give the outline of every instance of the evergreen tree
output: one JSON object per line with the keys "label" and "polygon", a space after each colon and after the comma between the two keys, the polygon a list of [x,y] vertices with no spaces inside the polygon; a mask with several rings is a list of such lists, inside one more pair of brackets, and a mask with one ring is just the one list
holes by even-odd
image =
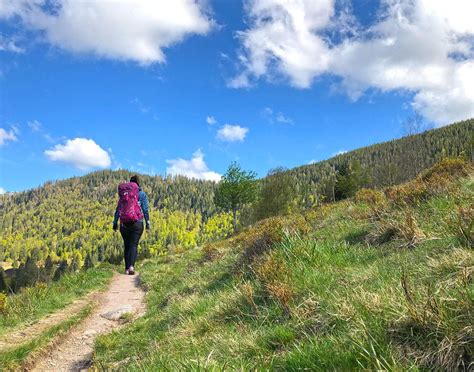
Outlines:
{"label": "evergreen tree", "polygon": [[240,166],[235,162],[232,162],[227,171],[223,176],[221,181],[218,186],[215,196],[215,201],[216,205],[228,211],[232,212],[234,229],[237,229],[237,213],[244,205],[254,201],[257,193],[257,186],[255,180],[256,176],[255,172],[242,170]]}
{"label": "evergreen tree", "polygon": [[63,259],[60,263],[54,274],[53,279],[55,281],[59,280],[68,270],[69,267],[68,266],[67,260]]}
{"label": "evergreen tree", "polygon": [[368,173],[365,169],[361,167],[360,163],[356,161],[349,164],[345,163],[341,164],[337,169],[336,181],[335,188],[335,199],[338,200],[351,197],[355,195],[356,191],[363,187],[368,186],[370,179]]}
{"label": "evergreen tree", "polygon": [[0,293],[9,291],[8,290],[8,285],[7,287],[6,279],[3,267],[0,266]]}
{"label": "evergreen tree", "polygon": [[36,263],[33,257],[29,256],[26,261],[24,268],[25,284],[25,286],[32,286],[38,281],[39,277],[39,270]]}
{"label": "evergreen tree", "polygon": [[70,271],[73,273],[77,271],[79,268],[79,264],[77,256],[75,255],[72,259],[70,267]]}
{"label": "evergreen tree", "polygon": [[54,264],[52,260],[50,255],[48,255],[45,261],[45,263],[43,267],[40,271],[40,280],[43,282],[47,283],[51,280],[54,273]]}
{"label": "evergreen tree", "polygon": [[84,270],[87,270],[94,267],[94,264],[91,256],[88,252],[87,254],[84,263]]}
{"label": "evergreen tree", "polygon": [[22,288],[26,286],[27,281],[25,273],[25,264],[21,262],[17,269],[15,269],[14,287],[14,291],[17,292]]}
{"label": "evergreen tree", "polygon": [[268,173],[267,177],[263,179],[260,194],[260,198],[256,205],[255,215],[258,220],[269,217],[288,213],[291,209],[291,205],[294,204],[297,197],[297,191],[295,181],[284,168],[275,168]]}

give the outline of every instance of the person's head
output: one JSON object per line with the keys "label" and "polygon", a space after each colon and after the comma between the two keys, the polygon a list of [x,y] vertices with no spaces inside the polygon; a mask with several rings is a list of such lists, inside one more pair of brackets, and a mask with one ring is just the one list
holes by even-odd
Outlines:
{"label": "person's head", "polygon": [[134,175],[130,178],[130,182],[134,182],[135,183],[139,186],[140,186],[139,180],[139,176],[138,175]]}

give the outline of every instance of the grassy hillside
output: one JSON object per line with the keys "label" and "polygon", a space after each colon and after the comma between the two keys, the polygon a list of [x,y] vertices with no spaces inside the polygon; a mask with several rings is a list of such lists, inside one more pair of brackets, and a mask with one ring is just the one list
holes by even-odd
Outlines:
{"label": "grassy hillside", "polygon": [[99,338],[96,345],[95,362],[98,368],[119,370],[180,369],[285,369],[338,370],[361,369],[381,370],[468,369],[473,367],[474,325],[474,173],[472,165],[458,160],[446,160],[410,183],[386,189],[384,193],[374,190],[360,190],[354,199],[321,206],[302,214],[264,220],[228,239],[182,253],[144,261],[139,268],[143,282],[147,289],[148,312],[144,317],[120,331]]}

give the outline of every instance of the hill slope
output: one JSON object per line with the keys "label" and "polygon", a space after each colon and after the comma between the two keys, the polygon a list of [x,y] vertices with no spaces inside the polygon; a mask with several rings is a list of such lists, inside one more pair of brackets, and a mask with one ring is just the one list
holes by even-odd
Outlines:
{"label": "hill slope", "polygon": [[474,118],[459,123],[390,141],[358,149],[335,157],[328,160],[295,168],[288,171],[300,187],[300,192],[308,194],[323,194],[329,201],[333,195],[330,191],[335,181],[334,169],[343,163],[359,162],[361,166],[367,169],[371,180],[367,186],[372,187],[380,187],[402,183],[414,178],[419,172],[433,165],[446,157],[455,157],[462,154],[474,161]]}
{"label": "hill slope", "polygon": [[[82,265],[87,254],[100,261],[119,262],[121,255],[121,240],[119,234],[113,234],[110,227],[116,200],[116,185],[129,178],[130,172],[105,170],[57,182],[49,182],[39,188],[10,195],[0,195],[0,261],[10,260],[15,265],[26,260],[30,256],[42,263],[49,254],[54,260],[67,259],[70,263],[74,258]],[[399,183],[412,177],[418,171],[433,164],[446,155],[456,155],[472,151],[471,137],[474,132],[474,119],[438,129],[353,151],[322,162],[293,169],[289,171],[299,188],[299,192],[302,196],[326,194],[334,182],[334,166],[345,162],[358,161],[371,172],[373,186]],[[149,257],[177,248],[189,248],[208,240],[220,238],[232,231],[229,215],[218,213],[214,203],[215,183],[188,179],[183,177],[171,178],[154,177],[142,175],[142,185],[149,196],[152,209],[152,231],[144,237],[141,251],[142,257]]]}
{"label": "hill slope", "polygon": [[121,331],[98,338],[94,361],[100,369],[127,370],[235,369],[320,370],[406,370],[410,369],[467,370],[473,367],[474,325],[474,227],[474,174],[472,166],[458,161],[446,161],[411,183],[387,190],[387,195],[373,190],[359,192],[355,199],[321,206],[304,214],[265,220],[229,239],[179,254],[148,260],[138,267],[147,290],[148,311],[145,316]]}

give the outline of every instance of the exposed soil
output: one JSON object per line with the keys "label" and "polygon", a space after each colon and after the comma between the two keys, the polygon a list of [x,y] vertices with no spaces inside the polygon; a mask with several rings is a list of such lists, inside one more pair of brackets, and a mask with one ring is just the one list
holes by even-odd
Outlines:
{"label": "exposed soil", "polygon": [[[145,311],[144,292],[139,285],[139,275],[131,276],[120,274],[115,274],[107,290],[95,295],[94,300],[98,302],[91,314],[75,327],[55,345],[51,352],[44,356],[34,363],[33,371],[77,371],[86,370],[90,367],[95,339],[98,335],[102,335],[120,327],[123,323],[120,318],[125,313],[133,313],[134,317],[143,315]],[[119,318],[116,320],[107,319],[103,316],[110,318]],[[30,332],[27,328],[24,332]]]}

